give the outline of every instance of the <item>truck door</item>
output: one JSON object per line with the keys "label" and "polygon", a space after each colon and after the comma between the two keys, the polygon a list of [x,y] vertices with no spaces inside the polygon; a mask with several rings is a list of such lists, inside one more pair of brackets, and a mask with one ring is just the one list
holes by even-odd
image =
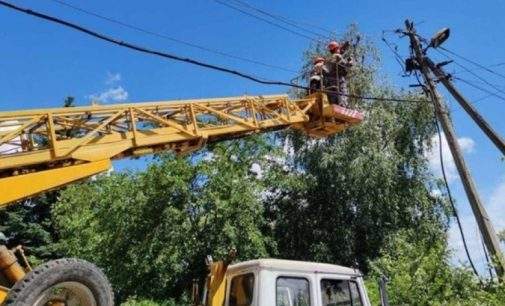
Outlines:
{"label": "truck door", "polygon": [[229,284],[228,302],[227,303],[228,306],[250,306],[254,305],[254,301],[255,277],[255,273],[246,273],[233,276],[232,277]]}

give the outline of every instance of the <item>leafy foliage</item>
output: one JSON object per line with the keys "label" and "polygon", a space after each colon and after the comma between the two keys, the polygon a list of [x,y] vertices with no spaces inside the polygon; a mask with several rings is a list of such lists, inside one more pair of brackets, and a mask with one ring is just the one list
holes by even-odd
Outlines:
{"label": "leafy foliage", "polygon": [[[28,200],[23,201],[0,211],[0,231],[7,237],[7,246],[11,248],[19,245],[23,246],[31,262],[35,265],[41,262],[57,258],[62,255],[56,251],[55,242],[59,239],[51,218],[51,206],[57,199],[58,195],[58,191],[51,191]],[[64,99],[63,107],[75,107],[75,99],[69,96]],[[35,140],[39,145],[44,146],[47,139],[38,137]]]}
{"label": "leafy foliage", "polygon": [[130,298],[125,302],[120,305],[123,306],[191,306],[190,302],[186,301],[182,301],[178,302],[172,299],[159,302],[147,299],[142,299]]}
{"label": "leafy foliage", "polygon": [[22,244],[29,256],[30,261],[35,264],[39,262],[56,258],[60,255],[55,248],[54,242],[58,240],[57,234],[51,219],[51,204],[55,202],[57,194],[56,192],[50,192],[35,199],[26,201],[17,205],[10,206],[0,211],[0,232],[3,232],[8,240],[7,246],[11,248]]}
{"label": "leafy foliage", "polygon": [[377,291],[372,289],[376,280],[381,275],[389,276],[388,293],[392,305],[502,305],[505,297],[505,286],[492,283],[480,283],[473,275],[468,268],[455,268],[450,263],[450,254],[447,250],[447,246],[444,239],[418,239],[414,230],[404,230],[390,237],[382,249],[380,258],[371,263],[372,269],[369,278],[374,280],[369,282],[371,288],[371,299],[378,302]]}
{"label": "leafy foliage", "polygon": [[274,235],[278,243],[281,257],[330,262],[352,265],[356,259],[362,268],[366,270],[366,260],[378,256],[378,252],[386,237],[402,228],[424,228],[438,231],[446,226],[447,220],[444,201],[430,195],[430,186],[436,186],[436,182],[431,181],[423,154],[423,143],[429,140],[431,133],[430,107],[426,105],[376,103],[366,106],[367,120],[360,126],[328,140],[310,141],[293,137],[295,149],[291,171],[287,180],[276,177],[271,182],[275,186],[267,203],[270,218],[275,222]]}
{"label": "leafy foliage", "polygon": [[[97,177],[90,182],[72,185],[61,192],[59,197],[54,193],[0,212],[2,228],[14,244],[24,243],[36,258],[47,259],[60,255],[80,257],[94,262],[104,269],[125,306],[187,305],[184,294],[193,278],[200,278],[207,272],[203,260],[207,254],[222,259],[233,246],[237,248],[240,260],[269,256],[358,266],[369,275],[370,288],[374,289],[375,279],[383,273],[390,278],[390,295],[393,305],[469,305],[482,304],[497,305],[505,299],[505,288],[491,284],[481,285],[466,269],[450,266],[446,234],[449,222],[445,195],[433,196],[439,184],[430,174],[425,156],[434,129],[431,104],[424,102],[399,103],[352,99],[351,105],[365,112],[366,118],[361,125],[325,140],[314,140],[293,132],[255,137],[213,145],[188,157],[179,157],[169,154],[156,157],[145,171],[120,173]],[[423,99],[422,93],[401,91],[389,86],[377,72],[380,61],[374,46],[352,26],[344,38],[361,44],[353,45],[350,52],[359,64],[351,73],[349,87],[352,95]],[[326,52],[324,44],[316,44],[305,53],[307,71],[312,56]],[[370,290],[372,301],[379,300],[375,290]],[[68,98],[64,105],[73,106],[73,98]],[[77,131],[62,131],[70,136]]]}
{"label": "leafy foliage", "polygon": [[131,295],[146,296],[157,299],[180,296],[195,277],[202,277],[206,270],[204,259],[208,253],[222,259],[231,247],[237,248],[240,259],[254,258],[266,255],[273,242],[262,234],[261,228],[265,226],[261,202],[258,196],[259,183],[249,171],[252,161],[260,154],[264,154],[261,143],[253,140],[246,142],[232,142],[215,146],[211,154],[201,154],[186,159],[167,154],[151,165],[145,172],[116,174],[97,178],[94,182],[71,186],[61,193],[61,197],[54,209],[55,221],[60,231],[61,239],[59,248],[71,256],[77,256],[95,262],[105,270],[121,298]]}
{"label": "leafy foliage", "polygon": [[[381,247],[388,236],[402,229],[415,228],[424,228],[427,235],[442,233],[448,222],[445,203],[441,197],[433,197],[430,192],[438,185],[429,173],[425,156],[426,146],[434,132],[433,113],[430,103],[424,102],[410,102],[400,103],[375,101],[371,102],[355,99],[351,103],[365,112],[366,120],[360,125],[328,139],[310,140],[299,134],[289,133],[284,140],[293,146],[293,154],[287,163],[291,166],[286,179],[274,173],[271,182],[272,189],[266,202],[269,220],[274,224],[273,235],[278,244],[279,257],[353,265],[358,264],[366,273],[368,260],[376,258]],[[356,77],[351,78],[351,90],[354,94],[386,97],[393,96],[422,101],[423,97],[415,94],[399,92],[385,85],[377,86],[374,82],[374,62],[353,72]],[[374,51],[373,47],[367,46],[365,41],[354,53],[369,58]],[[357,35],[353,28],[349,35]],[[312,52],[308,52],[308,58],[312,57]],[[315,50],[323,49],[316,45]]]}
{"label": "leafy foliage", "polygon": [[499,238],[501,242],[505,243],[505,230],[502,230],[502,231],[498,233]]}

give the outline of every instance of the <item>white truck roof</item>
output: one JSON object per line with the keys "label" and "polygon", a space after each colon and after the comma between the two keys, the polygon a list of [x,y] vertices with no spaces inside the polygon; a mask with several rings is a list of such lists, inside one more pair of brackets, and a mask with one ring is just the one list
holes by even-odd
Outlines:
{"label": "white truck roof", "polygon": [[228,272],[235,272],[252,268],[292,271],[316,273],[335,274],[341,274],[355,276],[361,276],[362,274],[359,270],[343,266],[331,264],[299,261],[276,259],[256,259],[233,264],[228,267]]}

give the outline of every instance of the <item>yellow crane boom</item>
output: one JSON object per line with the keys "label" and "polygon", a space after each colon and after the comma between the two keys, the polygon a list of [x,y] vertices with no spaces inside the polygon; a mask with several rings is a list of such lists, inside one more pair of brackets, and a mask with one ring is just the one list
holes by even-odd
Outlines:
{"label": "yellow crane boom", "polygon": [[211,99],[138,103],[28,110],[7,112],[0,112],[0,206],[38,194],[96,174],[108,170],[112,160],[170,150],[180,153],[185,153],[202,147],[205,143],[290,127],[299,129],[314,137],[328,136],[362,120],[362,114],[343,108],[336,112],[328,103],[325,95],[318,93],[302,99],[291,100],[285,95],[259,96],[248,96]]}

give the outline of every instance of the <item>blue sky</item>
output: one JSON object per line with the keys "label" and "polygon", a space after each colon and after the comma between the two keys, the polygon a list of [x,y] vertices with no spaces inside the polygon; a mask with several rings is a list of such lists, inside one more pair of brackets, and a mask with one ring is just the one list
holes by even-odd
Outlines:
{"label": "blue sky", "polygon": [[[161,100],[257,94],[283,93],[286,88],[261,85],[220,73],[140,54],[99,41],[73,31],[5,9],[0,7],[0,110],[60,106],[65,96],[75,96],[79,104],[88,104],[93,97],[112,102]],[[380,40],[382,30],[400,28],[407,17],[419,23],[418,31],[428,37],[438,29],[447,26],[453,31],[446,47],[485,65],[490,65],[505,62],[503,51],[505,20],[500,16],[505,9],[505,3],[500,1],[481,1],[477,4],[470,1],[310,1],[247,1],[265,10],[341,32],[351,23],[356,23],[362,32],[373,40],[382,53],[382,71],[398,88],[414,82],[412,78],[402,78],[399,65],[395,62],[391,53]],[[303,52],[309,44],[308,40],[234,11],[211,0],[183,1],[129,1],[67,0],[71,4],[150,30],[226,52],[295,70],[300,66]],[[505,165],[498,152],[455,102],[448,98],[456,128],[479,190],[494,223],[499,228],[505,228]],[[70,9],[50,0],[11,0],[13,3],[58,16],[132,42],[233,68],[277,80],[290,80],[293,73],[234,60],[137,32]],[[455,171],[449,158],[447,162],[452,176],[451,182],[472,248],[472,255],[481,263],[483,257],[474,220]],[[505,135],[505,101],[490,97],[474,104],[501,135]],[[469,99],[479,98],[486,95],[458,81],[457,84]],[[505,88],[505,79],[480,71],[476,71],[487,80]],[[451,245],[457,249],[455,261],[463,258],[458,236],[451,230]],[[116,169],[141,167],[143,163],[136,161],[123,161],[115,164]],[[407,41],[389,35],[390,40],[398,44],[402,55],[407,55]],[[436,174],[438,173],[436,157],[429,156]],[[505,75],[505,65],[492,68]],[[461,73],[461,78],[473,80],[471,74]],[[456,66],[450,65],[449,71],[461,71]],[[435,58],[442,58],[436,53],[432,53]],[[471,64],[460,62],[472,68]]]}

